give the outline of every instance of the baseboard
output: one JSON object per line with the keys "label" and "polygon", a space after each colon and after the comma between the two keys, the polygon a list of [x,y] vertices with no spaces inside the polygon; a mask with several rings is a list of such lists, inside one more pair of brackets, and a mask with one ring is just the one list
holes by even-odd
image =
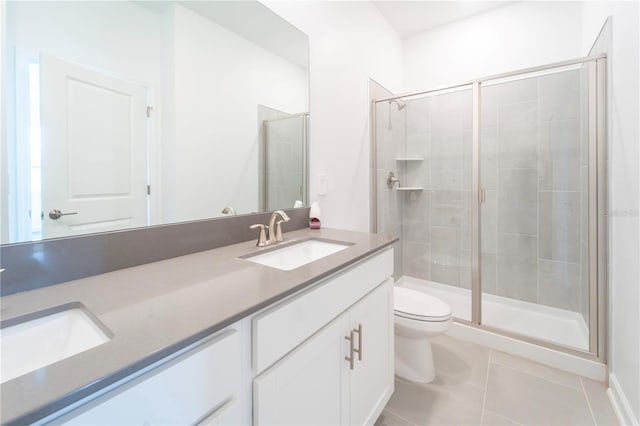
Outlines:
{"label": "baseboard", "polygon": [[601,382],[605,382],[607,377],[607,365],[577,356],[533,344],[460,323],[454,322],[447,333],[453,337],[468,341],[524,358],[565,371],[592,379]]}
{"label": "baseboard", "polygon": [[636,426],[640,424],[640,423],[634,414],[630,404],[615,374],[611,373],[609,376],[609,387],[607,394],[620,424],[623,425],[631,425]]}

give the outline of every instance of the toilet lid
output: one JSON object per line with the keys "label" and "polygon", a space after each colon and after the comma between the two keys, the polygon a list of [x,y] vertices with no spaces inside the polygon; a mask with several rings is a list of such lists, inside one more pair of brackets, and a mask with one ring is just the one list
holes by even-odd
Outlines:
{"label": "toilet lid", "polygon": [[394,311],[416,317],[437,318],[447,317],[451,315],[451,311],[450,306],[441,300],[435,297],[425,293],[404,287],[394,287]]}

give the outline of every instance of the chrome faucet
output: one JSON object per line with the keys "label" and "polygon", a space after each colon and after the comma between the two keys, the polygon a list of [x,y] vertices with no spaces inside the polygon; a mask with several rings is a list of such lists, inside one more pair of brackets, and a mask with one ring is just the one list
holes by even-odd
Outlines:
{"label": "chrome faucet", "polygon": [[[272,243],[279,242],[283,241],[283,238],[281,224],[290,220],[289,216],[282,210],[277,210],[272,213],[269,223],[269,238],[268,243]],[[280,216],[282,220],[276,222],[277,216]],[[275,231],[273,230],[275,225]]]}
{"label": "chrome faucet", "polygon": [[226,214],[237,215],[237,214],[234,208],[230,206],[228,206],[224,208],[221,213],[224,214]]}
{"label": "chrome faucet", "polygon": [[[261,224],[255,224],[250,226],[250,229],[260,229],[257,245],[259,247],[264,247],[284,240],[282,232],[282,223],[290,220],[289,216],[282,210],[276,210],[271,215],[268,226]],[[276,222],[278,216],[283,219]]]}

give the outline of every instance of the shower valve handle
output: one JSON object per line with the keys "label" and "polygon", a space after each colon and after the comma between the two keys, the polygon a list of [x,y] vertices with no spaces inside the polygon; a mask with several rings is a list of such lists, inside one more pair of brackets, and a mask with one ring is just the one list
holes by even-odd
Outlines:
{"label": "shower valve handle", "polygon": [[387,180],[386,180],[388,188],[391,189],[392,189],[396,182],[397,183],[399,184],[400,182],[399,178],[397,178],[393,172],[388,172],[387,176]]}

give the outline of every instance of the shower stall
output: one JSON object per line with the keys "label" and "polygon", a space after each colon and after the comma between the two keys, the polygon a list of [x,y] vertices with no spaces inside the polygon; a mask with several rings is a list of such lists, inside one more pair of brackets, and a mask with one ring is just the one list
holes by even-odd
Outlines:
{"label": "shower stall", "polygon": [[305,112],[300,114],[288,115],[262,120],[261,143],[262,156],[260,175],[260,201],[263,211],[272,211],[284,207],[291,208],[309,205],[308,194],[308,130],[309,114]]}
{"label": "shower stall", "polygon": [[400,237],[396,250],[395,278],[398,284],[427,292],[450,304],[455,321],[561,351],[604,362],[606,351],[606,241],[605,56],[593,56],[484,78],[453,86],[376,99],[372,104],[372,230]]}

